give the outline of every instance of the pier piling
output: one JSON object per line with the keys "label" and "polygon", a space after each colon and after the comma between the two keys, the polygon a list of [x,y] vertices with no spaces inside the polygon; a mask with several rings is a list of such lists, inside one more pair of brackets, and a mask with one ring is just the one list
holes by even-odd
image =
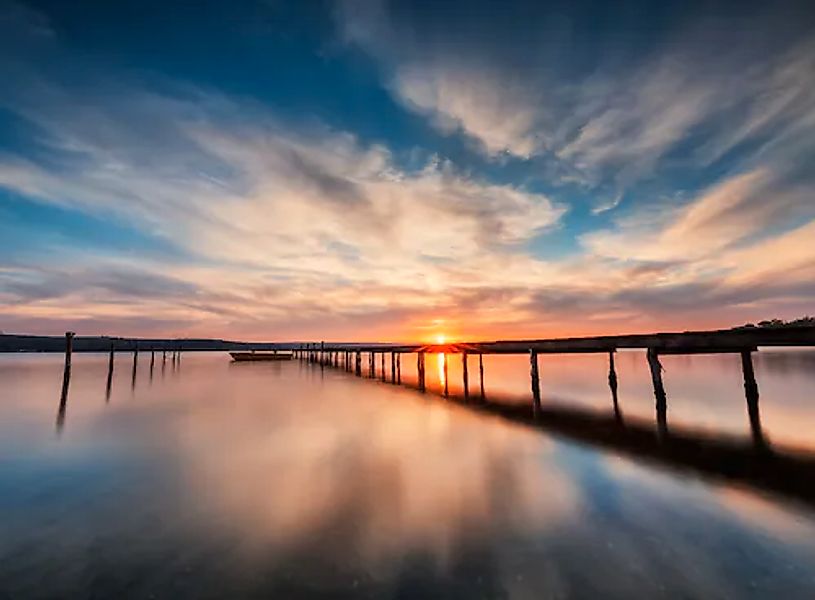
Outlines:
{"label": "pier piling", "polygon": [[425,377],[425,353],[421,351],[417,353],[417,365],[418,387],[421,392],[426,392]]}
{"label": "pier piling", "polygon": [[469,388],[468,365],[468,355],[466,351],[462,353],[462,369],[463,391],[463,397],[465,402],[469,402]]}
{"label": "pier piling", "polygon": [[764,447],[766,444],[763,434],[759,409],[759,392],[754,372],[752,360],[752,353],[749,349],[741,352],[741,360],[743,373],[745,394],[748,408],[748,414],[753,441],[756,446]]}
{"label": "pier piling", "polygon": [[133,357],[131,378],[131,390],[135,389],[136,378],[137,374],[138,356],[138,343],[134,344]]}
{"label": "pier piling", "polygon": [[65,333],[65,352],[63,378],[62,387],[60,397],[60,401],[57,418],[57,430],[60,431],[64,423],[67,404],[68,393],[70,384],[72,360],[73,340],[75,333],[70,331]]}
{"label": "pier piling", "polygon": [[484,372],[483,357],[483,353],[479,353],[479,373],[480,395],[480,401],[483,402],[485,401]]}
{"label": "pier piling", "polygon": [[536,350],[530,350],[530,366],[531,386],[533,401],[533,413],[535,416],[539,415],[541,408],[540,386],[539,377],[538,356]]}
{"label": "pier piling", "polygon": [[111,393],[112,385],[112,379],[114,367],[114,358],[115,346],[113,342],[111,342],[109,354],[108,369],[106,383],[106,402],[109,402]]}
{"label": "pier piling", "polygon": [[609,366],[608,381],[611,392],[615,418],[618,422],[622,422],[622,415],[618,403],[618,384],[615,366],[614,351],[610,351],[608,355],[609,357]]}
{"label": "pier piling", "polygon": [[447,353],[442,352],[443,377],[444,381],[444,396],[445,398],[449,397],[449,385],[448,364]]}
{"label": "pier piling", "polygon": [[647,350],[647,356],[654,392],[656,403],[656,411],[658,431],[660,435],[664,435],[668,433],[667,420],[667,398],[663,383],[662,374],[663,369],[658,356],[658,352],[656,348],[650,347]]}

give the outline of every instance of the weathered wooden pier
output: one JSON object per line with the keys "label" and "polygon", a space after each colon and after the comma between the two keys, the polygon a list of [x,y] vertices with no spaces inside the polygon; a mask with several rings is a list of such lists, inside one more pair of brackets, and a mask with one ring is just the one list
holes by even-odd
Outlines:
{"label": "weathered wooden pier", "polygon": [[[608,381],[615,418],[621,420],[617,391],[618,383],[614,357],[617,350],[644,350],[653,386],[657,429],[661,436],[668,433],[668,404],[660,355],[732,353],[740,355],[747,409],[753,441],[758,445],[764,444],[759,409],[759,390],[753,369],[752,354],[762,347],[815,347],[815,327],[783,327],[775,328],[745,327],[727,330],[564,338],[430,344],[381,344],[312,342],[251,344],[253,343],[197,340],[185,346],[184,340],[132,340],[111,337],[107,390],[108,397],[114,364],[114,354],[117,349],[132,351],[132,375],[131,386],[135,386],[139,351],[151,351],[150,370],[152,375],[157,350],[162,351],[162,372],[170,351],[173,370],[180,366],[182,351],[205,351],[229,349],[290,351],[301,360],[347,371],[363,377],[363,358],[367,363],[367,377],[402,385],[402,357],[415,354],[417,387],[422,392],[426,391],[426,355],[441,355],[443,375],[443,396],[449,397],[448,361],[457,354],[462,362],[462,400],[466,403],[485,402],[484,355],[527,355],[530,362],[530,405],[532,416],[539,415],[542,409],[539,364],[543,356],[551,354],[608,354]],[[65,372],[62,397],[67,396],[72,351],[84,341],[68,331],[65,338]],[[478,396],[471,395],[469,361],[471,356],[478,356]],[[84,351],[97,351],[98,338],[85,344]]]}
{"label": "weathered wooden pier", "polygon": [[[759,408],[759,389],[753,368],[752,354],[763,347],[815,348],[815,327],[760,328],[714,331],[553,339],[437,344],[276,343],[258,344],[257,349],[290,351],[302,361],[397,385],[403,385],[402,359],[415,355],[416,390],[427,392],[426,355],[438,355],[443,375],[442,396],[450,397],[447,365],[453,355],[462,361],[461,395],[454,398],[473,409],[526,424],[597,446],[604,446],[661,464],[733,480],[815,505],[815,455],[809,452],[778,452],[769,446],[762,432]],[[720,354],[725,353],[740,355],[751,440],[707,434],[677,427],[668,430],[668,398],[663,381],[660,356],[682,354]],[[546,355],[559,353],[606,354],[608,358],[608,378],[613,416],[558,406],[548,406],[542,401],[539,363]],[[652,422],[622,418],[617,395],[618,378],[615,366],[615,352],[624,349],[643,350],[652,380],[656,414],[656,430]],[[530,402],[524,406],[486,399],[484,356],[488,354],[529,356]],[[151,352],[150,372],[151,379],[157,350],[162,351],[162,376],[170,353],[172,371],[180,369],[182,351],[223,351],[223,344],[233,344],[241,349],[254,349],[252,344],[217,341],[216,347],[200,343],[187,349],[182,340],[129,340],[118,338],[110,344],[105,396],[109,400],[116,349],[132,353],[131,386],[135,386],[139,350]],[[69,331],[64,339],[65,367],[57,421],[58,432],[64,423],[73,351],[98,351]],[[478,355],[478,392],[471,393],[470,357]]]}
{"label": "weathered wooden pier", "polygon": [[[752,364],[752,354],[762,347],[815,347],[815,327],[789,327],[785,328],[746,328],[727,330],[550,339],[452,343],[444,344],[342,344],[319,342],[283,345],[281,347],[294,352],[296,357],[306,361],[349,371],[361,377],[363,357],[367,357],[368,378],[377,379],[376,364],[380,363],[379,379],[387,382],[386,357],[390,359],[390,383],[401,384],[401,356],[416,354],[417,388],[424,393],[426,389],[425,355],[442,354],[443,382],[443,396],[449,397],[448,360],[458,354],[462,362],[462,399],[465,403],[485,401],[483,356],[491,354],[506,355],[528,355],[530,363],[530,406],[533,416],[541,413],[541,383],[539,363],[546,354],[608,354],[608,379],[615,416],[620,419],[617,391],[618,381],[614,359],[618,349],[644,350],[651,377],[655,401],[657,429],[661,436],[668,433],[667,400],[660,355],[737,353],[741,358],[747,410],[753,439],[759,445],[763,443],[759,407],[759,391]],[[475,397],[470,394],[469,357],[478,356],[479,395]]]}

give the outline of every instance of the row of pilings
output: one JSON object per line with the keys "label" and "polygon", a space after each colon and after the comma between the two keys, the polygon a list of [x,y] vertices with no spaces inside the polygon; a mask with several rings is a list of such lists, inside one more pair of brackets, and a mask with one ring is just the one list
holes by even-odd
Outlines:
{"label": "row of pilings", "polygon": [[[426,354],[441,354],[443,374],[443,397],[449,397],[448,363],[451,352],[429,352],[419,349],[404,350],[386,347],[379,349],[375,347],[344,348],[328,347],[322,342],[303,344],[292,350],[295,358],[325,367],[338,368],[355,375],[398,385],[402,384],[401,367],[403,354],[416,353],[417,389],[422,392],[426,392]],[[752,362],[752,348],[737,350],[741,357],[747,410],[752,437],[756,446],[763,446],[765,441],[762,429],[759,408],[759,393]],[[486,401],[484,381],[484,353],[459,350],[454,353],[460,355],[462,362],[462,398],[465,403],[475,400]],[[668,434],[667,397],[662,375],[664,369],[659,359],[660,353],[657,348],[645,348],[654,393],[657,430],[662,437]],[[539,353],[533,349],[529,349],[531,401],[533,416],[539,415],[542,410],[539,364]],[[608,350],[608,380],[614,416],[621,424],[623,420],[618,398],[618,379],[615,363],[616,349]],[[479,391],[475,399],[470,392],[469,358],[472,353],[478,356]],[[363,357],[367,358],[367,365],[363,370]]]}
{"label": "row of pilings", "polygon": [[[161,370],[163,375],[167,366],[168,356],[173,370],[177,370],[180,366],[183,349],[179,346],[175,349],[140,348],[138,344],[134,344],[132,348],[118,350],[119,353],[132,353],[130,388],[134,390],[136,385],[137,373],[140,353],[150,352],[149,377],[152,382],[156,359],[156,353],[161,351]],[[74,332],[65,332],[65,348],[63,377],[56,423],[58,432],[62,430],[65,420],[71,379]],[[117,350],[114,343],[111,343],[108,358],[105,392],[105,399],[108,403],[111,397],[113,377],[115,366],[115,357]]]}

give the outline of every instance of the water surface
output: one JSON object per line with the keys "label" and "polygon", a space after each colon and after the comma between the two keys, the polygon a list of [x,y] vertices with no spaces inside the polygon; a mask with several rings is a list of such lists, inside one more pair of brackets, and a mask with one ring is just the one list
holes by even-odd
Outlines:
{"label": "water surface", "polygon": [[[809,508],[757,492],[679,472],[480,414],[433,396],[298,362],[231,364],[224,354],[186,354],[179,366],[158,356],[151,372],[149,354],[141,353],[134,378],[130,355],[118,355],[109,396],[106,391],[107,356],[76,355],[64,418],[58,419],[63,357],[54,355],[0,355],[0,598],[366,597],[379,598],[537,598],[602,597],[809,598],[815,596],[815,519]],[[672,357],[665,360],[670,420],[710,428],[721,425],[748,434],[739,366],[728,357]],[[770,439],[801,446],[812,442],[812,353],[773,353],[756,356],[763,417]],[[596,412],[610,410],[604,357],[547,357],[540,362],[544,402],[577,403]],[[619,354],[620,398],[624,412],[652,416],[653,404],[641,354]],[[502,392],[524,402],[529,365],[523,359],[488,358],[487,394]],[[450,385],[460,380],[460,361],[449,361]],[[402,376],[409,381],[414,366],[405,360]]]}

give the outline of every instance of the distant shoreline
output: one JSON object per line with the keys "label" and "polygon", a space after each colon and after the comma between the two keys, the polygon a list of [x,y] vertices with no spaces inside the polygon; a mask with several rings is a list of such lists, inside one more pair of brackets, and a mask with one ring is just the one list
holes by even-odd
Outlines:
{"label": "distant shoreline", "polygon": [[[76,336],[73,341],[73,352],[109,352],[112,348],[116,351],[173,351],[177,350],[190,351],[270,350],[276,349],[285,344],[239,342],[219,339],[185,338],[170,339],[164,338],[131,338],[100,336]],[[2,334],[0,338],[0,353],[45,353],[65,351],[65,336],[46,336],[15,334]]]}

